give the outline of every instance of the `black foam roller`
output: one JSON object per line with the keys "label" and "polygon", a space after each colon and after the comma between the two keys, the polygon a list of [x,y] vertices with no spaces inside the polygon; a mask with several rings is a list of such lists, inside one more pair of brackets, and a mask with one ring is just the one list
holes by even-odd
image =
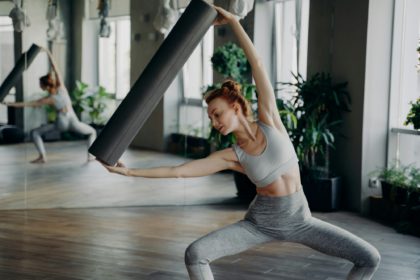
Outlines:
{"label": "black foam roller", "polygon": [[24,71],[28,68],[35,58],[39,52],[40,52],[41,48],[35,44],[32,44],[28,51],[22,54],[12,70],[1,85],[0,88],[0,103],[6,97],[10,90],[16,83],[19,79]]}
{"label": "black foam roller", "polygon": [[167,89],[209,28],[212,24],[217,15],[217,11],[211,6],[202,0],[192,0],[184,12],[152,58],[125,98],[110,119],[98,137],[88,151],[100,160],[110,165],[114,165],[118,160],[137,134],[145,122],[158,104]]}

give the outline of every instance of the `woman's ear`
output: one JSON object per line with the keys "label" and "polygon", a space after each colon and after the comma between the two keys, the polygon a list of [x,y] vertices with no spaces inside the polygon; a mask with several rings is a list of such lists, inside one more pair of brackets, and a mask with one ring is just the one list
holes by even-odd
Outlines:
{"label": "woman's ear", "polygon": [[238,113],[240,109],[240,105],[238,103],[234,103],[233,107],[235,111],[235,114],[239,114]]}

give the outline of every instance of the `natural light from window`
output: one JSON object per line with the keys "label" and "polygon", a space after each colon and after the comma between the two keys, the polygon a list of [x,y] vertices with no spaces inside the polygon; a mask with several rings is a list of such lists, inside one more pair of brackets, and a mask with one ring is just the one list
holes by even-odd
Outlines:
{"label": "natural light from window", "polygon": [[130,27],[130,19],[126,17],[122,18],[116,18],[108,19],[111,27],[111,34],[109,38],[99,38],[99,84],[107,89],[107,91],[114,94],[116,99],[123,99],[130,89]]}

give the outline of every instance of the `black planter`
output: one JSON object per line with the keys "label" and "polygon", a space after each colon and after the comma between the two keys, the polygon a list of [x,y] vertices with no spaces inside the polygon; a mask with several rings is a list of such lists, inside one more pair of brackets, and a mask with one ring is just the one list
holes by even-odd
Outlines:
{"label": "black planter", "polygon": [[340,208],[341,200],[342,185],[341,181],[341,177],[333,177],[331,178],[312,178],[307,180],[303,180],[303,185],[304,191],[308,201],[309,206],[312,211],[335,211]]}
{"label": "black planter", "polygon": [[414,191],[410,192],[408,200],[408,205],[413,206],[420,206],[420,192],[418,191]]}
{"label": "black planter", "polygon": [[381,180],[382,198],[388,201],[392,200],[391,199],[391,195],[392,185],[386,182]]}
{"label": "black planter", "polygon": [[96,131],[98,137],[99,135],[102,131],[104,129],[105,125],[100,125],[91,123],[91,124],[88,125],[92,126]]}
{"label": "black planter", "polygon": [[403,205],[407,204],[408,200],[408,193],[409,195],[407,188],[399,187],[395,187],[393,191],[393,200],[395,204],[399,205]]}
{"label": "black planter", "polygon": [[170,135],[170,140],[168,146],[168,152],[188,157],[189,158],[202,158],[208,156],[210,152],[210,146],[207,139],[199,137],[193,136],[178,133],[174,133]]}
{"label": "black planter", "polygon": [[234,180],[237,190],[237,195],[239,199],[245,202],[250,202],[252,201],[256,194],[256,185],[252,183],[248,176],[242,173],[234,171],[233,173],[234,175]]}

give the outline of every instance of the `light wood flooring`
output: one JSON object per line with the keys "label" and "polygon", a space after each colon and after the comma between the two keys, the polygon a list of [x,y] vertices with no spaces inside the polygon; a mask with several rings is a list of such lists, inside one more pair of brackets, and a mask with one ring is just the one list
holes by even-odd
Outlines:
{"label": "light wood flooring", "polygon": [[[138,279],[169,280],[188,279],[184,263],[184,251],[191,242],[205,234],[242,218],[248,206],[234,203],[235,189],[230,173],[186,180],[128,178],[107,173],[97,162],[85,163],[86,148],[82,142],[47,143],[50,163],[40,166],[26,163],[37,155],[32,144],[0,146],[0,210],[0,253],[0,279],[64,279]],[[327,280],[344,279],[353,265],[348,261],[324,255],[301,245],[290,243],[268,243],[236,255],[223,258],[212,263],[216,280],[227,280],[322,279]],[[391,228],[352,213],[344,212],[330,213],[313,213],[316,217],[344,228],[372,243],[381,253],[382,261],[374,280],[409,280],[420,279],[420,238],[398,234]],[[186,160],[180,157],[152,152],[128,150],[122,160],[129,166],[147,166],[180,164]]]}
{"label": "light wood flooring", "polygon": [[[187,273],[183,261],[185,249],[192,241],[209,232],[242,218],[246,207],[239,205],[209,205],[205,206],[176,206],[76,209],[16,210],[0,210],[0,279],[95,279],[108,280],[137,279],[174,280],[187,279]],[[322,279],[327,280],[344,279],[353,265],[348,261],[324,255],[301,245],[290,243],[268,243],[239,254],[222,258],[212,263],[212,267],[216,280],[235,280]],[[382,260],[374,279],[379,280],[409,280],[420,279],[420,238],[398,234],[392,229],[351,213],[337,212],[324,214],[315,213],[314,216],[349,230],[373,244],[381,252]]]}

